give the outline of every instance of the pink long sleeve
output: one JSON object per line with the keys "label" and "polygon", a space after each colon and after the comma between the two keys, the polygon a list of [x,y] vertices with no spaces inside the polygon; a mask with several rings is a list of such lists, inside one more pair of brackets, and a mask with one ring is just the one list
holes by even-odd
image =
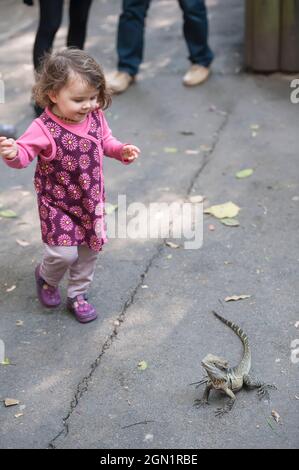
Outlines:
{"label": "pink long sleeve", "polygon": [[53,148],[53,144],[40,126],[35,120],[29,127],[21,137],[16,141],[18,148],[18,152],[17,156],[13,159],[3,159],[8,166],[17,169],[21,169],[27,167],[38,155],[42,154],[45,159],[52,158],[54,150]]}
{"label": "pink long sleeve", "polygon": [[[5,163],[10,167],[18,169],[21,169],[26,167],[39,155],[46,160],[50,160],[55,157],[56,149],[55,142],[50,133],[46,132],[39,123],[39,119],[36,119],[16,142],[18,146],[18,155],[13,159],[4,159]],[[103,149],[104,155],[118,160],[125,164],[129,163],[122,160],[122,151],[124,144],[114,138],[102,111],[99,111],[102,125],[103,137]],[[63,125],[71,131],[78,130],[81,132],[86,132],[86,122],[71,126]],[[57,119],[48,109],[47,111],[54,121]]]}
{"label": "pink long sleeve", "polygon": [[111,129],[110,129],[103,113],[101,112],[100,111],[101,115],[103,135],[103,147],[104,155],[108,156],[109,157],[114,158],[124,163],[125,163],[122,158],[122,150],[125,144],[124,144],[119,141],[114,137],[113,137]]}

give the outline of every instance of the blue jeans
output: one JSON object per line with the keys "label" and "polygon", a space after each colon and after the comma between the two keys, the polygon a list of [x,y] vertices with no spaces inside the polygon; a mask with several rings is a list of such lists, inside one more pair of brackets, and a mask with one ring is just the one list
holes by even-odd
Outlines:
{"label": "blue jeans", "polygon": [[[119,19],[117,45],[118,61],[118,69],[127,72],[132,76],[137,74],[143,56],[144,34],[145,19],[151,0],[123,0],[123,10]],[[189,60],[193,63],[205,66],[209,66],[213,59],[213,54],[208,45],[208,24],[206,7],[204,0],[178,0],[183,13],[183,31],[189,53]]]}

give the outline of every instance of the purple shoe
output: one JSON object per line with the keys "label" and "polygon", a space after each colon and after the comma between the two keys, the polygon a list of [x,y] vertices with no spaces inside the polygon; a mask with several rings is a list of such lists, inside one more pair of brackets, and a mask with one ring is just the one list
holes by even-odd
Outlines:
{"label": "purple shoe", "polygon": [[38,265],[35,270],[35,275],[37,290],[38,298],[42,305],[48,308],[53,308],[59,306],[61,302],[61,298],[60,293],[58,288],[48,285],[44,279],[40,275],[40,265]]}
{"label": "purple shoe", "polygon": [[67,306],[68,310],[74,314],[76,319],[81,323],[85,323],[93,321],[97,318],[97,314],[95,309],[92,305],[87,302],[87,297],[84,293],[84,295],[79,295],[74,298],[67,298]]}

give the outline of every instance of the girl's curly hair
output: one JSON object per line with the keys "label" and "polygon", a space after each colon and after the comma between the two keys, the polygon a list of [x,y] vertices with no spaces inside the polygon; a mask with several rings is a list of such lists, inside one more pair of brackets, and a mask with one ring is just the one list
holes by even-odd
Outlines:
{"label": "girl's curly hair", "polygon": [[111,103],[111,95],[107,89],[104,74],[99,64],[89,55],[84,51],[74,48],[67,48],[58,52],[45,54],[44,58],[36,75],[36,83],[33,88],[33,98],[38,105],[43,108],[48,107],[52,103],[49,97],[49,92],[58,92],[66,84],[72,73],[78,74],[81,78],[98,91],[98,102],[101,109],[106,109]]}

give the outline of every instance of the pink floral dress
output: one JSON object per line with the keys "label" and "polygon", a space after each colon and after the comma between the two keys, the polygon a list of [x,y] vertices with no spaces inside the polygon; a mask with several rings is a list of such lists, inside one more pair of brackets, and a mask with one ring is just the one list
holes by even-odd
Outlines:
{"label": "pink floral dress", "polygon": [[103,244],[107,241],[104,220],[104,208],[105,194],[102,168],[103,152],[103,136],[100,115],[97,110],[91,113],[89,130],[84,134],[74,133],[55,120],[45,111],[40,117],[40,123],[50,135],[55,142],[56,150],[56,157],[48,161],[39,156],[36,169],[34,181],[37,194],[41,226],[42,239],[45,244],[56,246],[63,246],[86,245],[94,251],[100,251]]}

